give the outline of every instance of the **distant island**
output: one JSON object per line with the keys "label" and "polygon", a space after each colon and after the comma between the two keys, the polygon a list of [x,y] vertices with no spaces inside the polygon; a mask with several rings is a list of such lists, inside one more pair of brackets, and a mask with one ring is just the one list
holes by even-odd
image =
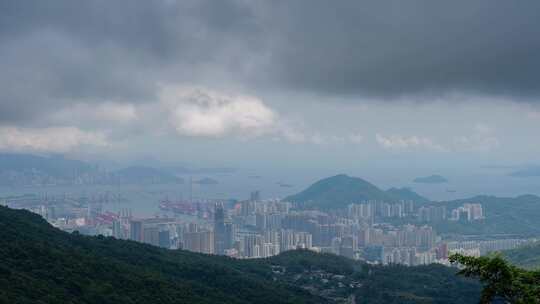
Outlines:
{"label": "distant island", "polygon": [[510,173],[509,175],[513,177],[521,177],[525,178],[532,177],[540,177],[540,166],[532,166],[527,168]]}
{"label": "distant island", "polygon": [[430,175],[430,176],[414,178],[413,182],[416,183],[434,184],[445,183],[449,181],[445,178],[439,175]]}
{"label": "distant island", "polygon": [[365,201],[376,201],[395,202],[403,200],[413,200],[419,203],[426,203],[430,200],[421,196],[410,189],[404,188],[393,188],[386,191],[379,188],[365,180],[357,177],[352,177],[344,174],[340,174],[317,181],[306,189],[296,194],[288,196],[283,200],[302,204],[304,208],[331,209],[341,209],[346,208],[350,204]]}
{"label": "distant island", "polygon": [[294,185],[281,182],[277,182],[276,184],[281,187],[288,188],[294,187]]}
{"label": "distant island", "polygon": [[217,180],[210,178],[207,177],[196,181],[193,181],[193,183],[203,185],[214,185],[220,183]]}

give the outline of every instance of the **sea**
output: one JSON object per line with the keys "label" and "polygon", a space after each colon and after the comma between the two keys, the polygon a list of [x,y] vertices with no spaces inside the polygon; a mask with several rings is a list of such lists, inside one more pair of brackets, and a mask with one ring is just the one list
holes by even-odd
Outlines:
{"label": "sea", "polygon": [[[496,169],[490,168],[465,173],[455,172],[437,173],[444,176],[449,182],[437,184],[428,184],[414,183],[413,179],[419,176],[420,172],[400,172],[396,175],[388,170],[352,170],[348,172],[337,172],[333,170],[272,170],[238,169],[233,172],[182,176],[186,182],[182,184],[110,185],[39,186],[23,187],[0,187],[0,198],[14,195],[33,194],[51,196],[51,195],[84,196],[88,197],[109,194],[120,195],[125,201],[107,203],[102,208],[115,213],[121,209],[130,209],[135,216],[144,217],[160,215],[159,203],[163,200],[227,200],[231,199],[242,200],[249,198],[252,191],[259,191],[262,199],[280,199],[303,190],[314,182],[323,178],[342,173],[363,178],[382,189],[407,187],[432,200],[441,201],[470,198],[479,195],[491,195],[505,197],[511,197],[527,194],[540,195],[540,177],[521,178],[509,176],[504,169]],[[205,185],[188,182],[192,180],[198,180],[206,177],[214,179],[219,183]]]}

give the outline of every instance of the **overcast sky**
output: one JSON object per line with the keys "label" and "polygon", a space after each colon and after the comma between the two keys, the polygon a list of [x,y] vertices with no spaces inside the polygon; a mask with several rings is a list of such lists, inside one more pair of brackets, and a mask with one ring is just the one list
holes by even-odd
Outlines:
{"label": "overcast sky", "polygon": [[455,0],[451,1],[251,1],[150,1],[146,0],[44,1],[0,0],[0,150],[13,152],[60,153],[83,158],[123,160],[147,157],[206,166],[343,167],[378,162],[401,166],[438,166],[540,163],[540,1]]}

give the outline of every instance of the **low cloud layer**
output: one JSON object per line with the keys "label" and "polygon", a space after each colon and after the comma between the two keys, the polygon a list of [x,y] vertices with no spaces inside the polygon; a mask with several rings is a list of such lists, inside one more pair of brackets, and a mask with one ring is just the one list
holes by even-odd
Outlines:
{"label": "low cloud layer", "polygon": [[243,95],[229,95],[219,92],[201,88],[175,87],[164,89],[160,96],[160,103],[168,117],[168,121],[179,135],[219,137],[229,135],[248,136],[259,136],[273,132],[278,122],[277,114],[256,97]]}
{"label": "low cloud layer", "polygon": [[[282,144],[305,146],[300,154],[341,148],[349,153],[377,154],[381,151],[480,152],[504,150],[506,145],[533,152],[538,150],[527,131],[538,128],[540,99],[540,1],[459,0],[442,3],[427,0],[399,1],[280,1],[211,0],[161,1],[133,0],[75,2],[70,0],[28,1],[7,0],[0,3],[0,150],[72,151],[85,147],[113,147],[120,142],[142,147],[156,138],[185,147],[196,141],[253,140],[282,149]],[[233,155],[236,141],[229,144]],[[486,121],[487,128],[477,121]]]}
{"label": "low cloud layer", "polygon": [[105,135],[100,133],[83,131],[77,128],[72,127],[56,128],[23,129],[12,127],[2,127],[0,130],[0,151],[23,152],[43,152],[66,153],[85,146],[97,147],[103,147],[108,145]]}
{"label": "low cloud layer", "polygon": [[477,123],[472,129],[469,134],[463,135],[454,135],[451,140],[439,138],[439,142],[429,137],[415,135],[407,136],[393,134],[391,135],[376,134],[375,139],[378,145],[385,149],[396,151],[416,151],[420,150],[438,152],[489,152],[499,147],[501,143],[499,139],[492,128],[482,123]]}
{"label": "low cloud layer", "polygon": [[387,136],[379,134],[376,134],[375,138],[378,144],[387,149],[399,150],[406,149],[404,150],[417,149],[426,149],[443,151],[444,148],[434,143],[431,139],[424,137],[413,135],[414,136],[409,136],[393,135]]}

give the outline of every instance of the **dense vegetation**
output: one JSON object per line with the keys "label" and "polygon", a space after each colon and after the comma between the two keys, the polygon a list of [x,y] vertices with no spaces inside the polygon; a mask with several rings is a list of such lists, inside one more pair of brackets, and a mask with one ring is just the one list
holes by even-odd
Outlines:
{"label": "dense vegetation", "polygon": [[340,257],[306,251],[291,251],[269,259],[251,260],[235,260],[224,257],[204,255],[182,251],[166,250],[144,244],[101,237],[90,237],[58,231],[38,216],[29,212],[0,207],[0,303],[276,303],[337,303],[353,297],[359,303],[476,303],[480,292],[479,285],[473,281],[457,277],[453,269],[435,265],[422,267],[383,266],[371,266]]}
{"label": "dense vegetation", "polygon": [[288,275],[283,276],[285,280],[308,289],[315,289],[333,297],[355,298],[356,303],[386,304],[429,303],[477,303],[479,296],[479,287],[476,282],[456,279],[455,270],[441,265],[410,267],[399,265],[384,266],[368,265],[342,257],[325,254],[318,254],[307,251],[291,251],[269,259],[272,264],[284,267],[288,270]]}
{"label": "dense vegetation", "polygon": [[528,269],[540,269],[540,243],[537,243],[521,247],[516,249],[504,251],[502,253],[506,259],[516,266],[522,267]]}
{"label": "dense vegetation", "polygon": [[372,200],[392,202],[402,200],[408,200],[412,198],[418,201],[427,202],[428,200],[411,191],[410,189],[391,189],[388,191],[384,191],[372,184],[360,178],[347,176],[348,175],[341,174],[318,181],[300,193],[288,197],[283,200],[291,201],[302,205],[307,208],[332,209],[339,209],[346,208],[349,204]]}
{"label": "dense vegetation", "polygon": [[451,261],[456,262],[465,267],[459,273],[465,276],[479,278],[484,285],[481,297],[481,303],[489,304],[495,301],[504,303],[521,304],[531,304],[540,303],[540,271],[530,271],[519,268],[511,264],[498,255],[494,256],[487,256],[478,258],[460,255],[452,255]]}
{"label": "dense vegetation", "polygon": [[323,300],[293,286],[272,282],[269,278],[271,272],[255,264],[236,262],[225,257],[209,256],[182,251],[171,251],[133,242],[101,237],[88,237],[62,232],[50,226],[38,216],[25,211],[16,211],[0,206],[0,274],[0,302],[7,303],[255,303],[324,303]]}

